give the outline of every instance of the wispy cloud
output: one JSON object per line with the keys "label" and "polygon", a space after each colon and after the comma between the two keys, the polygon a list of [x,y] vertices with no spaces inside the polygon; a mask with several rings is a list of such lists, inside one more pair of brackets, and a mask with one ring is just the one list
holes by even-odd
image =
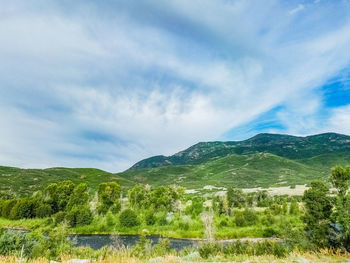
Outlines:
{"label": "wispy cloud", "polygon": [[[135,1],[73,1],[15,1],[0,1],[0,120],[3,127],[0,131],[0,162],[4,165],[19,165],[25,167],[70,166],[92,166],[114,171],[124,169],[141,158],[156,154],[169,154],[202,140],[215,140],[223,134],[230,134],[232,139],[243,136],[227,132],[252,122],[271,110],[280,107],[274,117],[284,128],[279,130],[300,134],[323,130],[320,113],[324,109],[323,98],[319,88],[348,67],[350,60],[350,5],[345,2],[300,3],[295,6],[283,1],[187,1],[183,0],[162,2],[153,0]],[[331,122],[340,116],[334,108],[334,115],[327,114],[327,121],[337,131],[343,131]]]}
{"label": "wispy cloud", "polygon": [[300,3],[297,7],[289,11],[289,14],[292,15],[293,15],[301,11],[305,8],[305,6],[301,4]]}

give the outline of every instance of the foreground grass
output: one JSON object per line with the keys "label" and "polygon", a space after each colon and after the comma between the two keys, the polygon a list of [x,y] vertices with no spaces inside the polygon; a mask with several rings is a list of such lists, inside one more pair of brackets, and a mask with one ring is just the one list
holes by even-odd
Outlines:
{"label": "foreground grass", "polygon": [[[222,256],[218,256],[205,260],[199,257],[198,253],[194,253],[184,256],[173,255],[173,254],[147,259],[141,259],[136,257],[132,257],[129,253],[122,252],[117,254],[107,255],[103,258],[99,258],[92,262],[101,263],[130,263],[153,262],[161,263],[170,262],[176,263],[185,262],[229,262],[262,263],[267,263],[271,262],[278,263],[317,263],[332,262],[337,263],[344,262],[349,262],[350,254],[342,254],[336,251],[328,250],[324,250],[319,252],[311,252],[301,253],[296,251],[281,259],[270,255],[260,256],[251,256],[239,255],[228,258]],[[0,263],[15,263],[21,262],[32,263],[49,263],[49,260],[42,258],[20,261],[20,257],[10,256],[0,256]],[[67,255],[62,255],[60,262],[65,263],[74,258],[74,257]]]}

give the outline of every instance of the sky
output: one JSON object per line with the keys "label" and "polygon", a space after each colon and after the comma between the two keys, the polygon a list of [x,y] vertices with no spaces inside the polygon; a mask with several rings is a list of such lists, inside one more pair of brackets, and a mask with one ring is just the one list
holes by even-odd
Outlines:
{"label": "sky", "polygon": [[0,0],[0,164],[25,168],[68,167],[94,167],[113,172],[123,171],[139,160],[155,155],[170,155],[201,141],[226,140],[243,140],[262,132],[281,133],[302,136],[326,132],[350,133],[350,2],[346,0],[263,0],[169,0],[165,1],[153,0],[78,0],[74,1],[62,0]]}

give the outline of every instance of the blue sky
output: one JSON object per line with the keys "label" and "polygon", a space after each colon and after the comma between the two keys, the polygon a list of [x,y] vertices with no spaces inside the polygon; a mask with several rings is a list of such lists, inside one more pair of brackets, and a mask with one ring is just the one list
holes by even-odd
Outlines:
{"label": "blue sky", "polygon": [[114,172],[124,170],[140,159],[159,154],[170,155],[200,141],[245,139],[261,132],[287,133],[297,135],[306,135],[324,132],[336,132],[350,134],[350,2],[346,0],[279,1],[221,0],[186,0],[88,1],[0,0],[0,165],[42,168],[56,166],[79,167],[95,167]]}

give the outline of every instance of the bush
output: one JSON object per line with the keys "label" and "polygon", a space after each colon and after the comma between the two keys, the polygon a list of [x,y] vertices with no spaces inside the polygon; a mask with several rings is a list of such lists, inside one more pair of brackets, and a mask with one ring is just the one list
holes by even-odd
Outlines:
{"label": "bush", "polygon": [[269,228],[265,228],[263,231],[263,237],[272,237],[277,235],[278,233],[278,231],[271,227],[267,227]]}
{"label": "bush", "polygon": [[152,211],[150,212],[148,212],[145,217],[145,221],[146,225],[154,225],[156,223],[156,219],[154,215],[154,212]]}
{"label": "bush", "polygon": [[131,255],[134,256],[141,258],[147,257],[151,255],[152,251],[152,241],[147,239],[145,235],[141,235],[140,239],[131,251]]}
{"label": "bush", "polygon": [[228,218],[226,217],[222,219],[221,219],[218,225],[220,226],[218,227],[227,227],[229,225]]}
{"label": "bush", "polygon": [[203,245],[199,247],[198,251],[201,257],[205,259],[207,259],[211,256],[216,256],[222,249],[222,248],[219,244],[215,243],[204,243]]}
{"label": "bush", "polygon": [[120,202],[116,202],[110,209],[110,211],[114,214],[115,214],[119,213],[121,209],[121,205]]}
{"label": "bush", "polygon": [[243,213],[240,211],[236,211],[234,217],[234,221],[236,226],[241,227],[245,226],[245,219]]}
{"label": "bush", "polygon": [[79,206],[74,206],[71,211],[67,212],[66,218],[68,222],[71,227],[86,225],[88,225],[92,222],[93,218],[92,212],[91,211],[89,207],[87,206],[77,205]]}
{"label": "bush", "polygon": [[231,243],[230,243],[225,246],[223,250],[224,254],[227,255],[241,255],[254,256],[269,255],[273,255],[280,258],[285,256],[286,254],[292,250],[292,249],[285,244],[280,242],[274,242],[268,241],[253,243],[255,242],[247,242],[243,243],[239,241]]}
{"label": "bush", "polygon": [[108,212],[106,218],[106,222],[107,226],[111,227],[114,226],[115,223],[114,218],[111,212]]}
{"label": "bush", "polygon": [[98,205],[97,210],[98,213],[103,215],[107,214],[107,213],[109,209],[110,208],[108,204],[101,203],[103,204]]}
{"label": "bush", "polygon": [[299,213],[299,206],[296,200],[292,200],[291,205],[290,203],[289,214],[294,215],[300,214]]}
{"label": "bush", "polygon": [[138,219],[136,214],[133,210],[129,209],[125,209],[127,210],[122,211],[120,215],[119,219],[121,226],[127,227],[131,227],[139,225]]}
{"label": "bush", "polygon": [[7,200],[3,202],[2,209],[2,217],[9,219],[10,218],[10,214],[13,207],[16,205],[17,201],[16,199],[10,199],[12,200]]}
{"label": "bush", "polygon": [[164,226],[168,224],[168,222],[166,218],[166,216],[167,215],[163,214],[158,218],[158,223],[160,226]]}
{"label": "bush", "polygon": [[55,224],[59,224],[63,222],[65,220],[66,216],[66,212],[61,211],[61,212],[56,213],[54,217]]}
{"label": "bush", "polygon": [[223,251],[225,255],[236,255],[247,254],[248,247],[248,243],[244,243],[239,241],[235,242],[233,242],[228,244],[224,247]]}
{"label": "bush", "polygon": [[254,210],[250,209],[245,209],[243,213],[244,218],[245,222],[245,225],[249,226],[254,225],[258,222],[258,218],[257,214]]}
{"label": "bush", "polygon": [[274,243],[274,246],[273,255],[279,258],[285,257],[287,253],[289,253],[291,249],[290,249],[284,244],[279,242],[275,242],[277,243]]}
{"label": "bush", "polygon": [[14,220],[26,218],[31,218],[35,217],[34,212],[34,205],[33,201],[27,198],[22,198],[24,199],[19,199],[16,203],[12,208],[9,217],[9,219]]}
{"label": "bush", "polygon": [[178,227],[181,229],[186,231],[190,229],[189,228],[190,226],[188,222],[181,221],[178,223]]}
{"label": "bush", "polygon": [[52,210],[51,206],[47,204],[41,203],[35,210],[35,216],[39,218],[42,218],[50,216],[52,214]]}
{"label": "bush", "polygon": [[162,256],[170,252],[170,242],[168,238],[161,238],[160,240],[159,238],[158,244],[153,247],[153,254],[157,256]]}
{"label": "bush", "polygon": [[31,257],[35,256],[33,253],[35,247],[40,244],[44,244],[45,242],[44,238],[40,235],[29,234],[27,235],[23,233],[18,233],[11,231],[4,231],[0,236],[0,255],[9,255],[17,253],[19,253],[22,249],[23,246],[23,256],[31,258]]}

